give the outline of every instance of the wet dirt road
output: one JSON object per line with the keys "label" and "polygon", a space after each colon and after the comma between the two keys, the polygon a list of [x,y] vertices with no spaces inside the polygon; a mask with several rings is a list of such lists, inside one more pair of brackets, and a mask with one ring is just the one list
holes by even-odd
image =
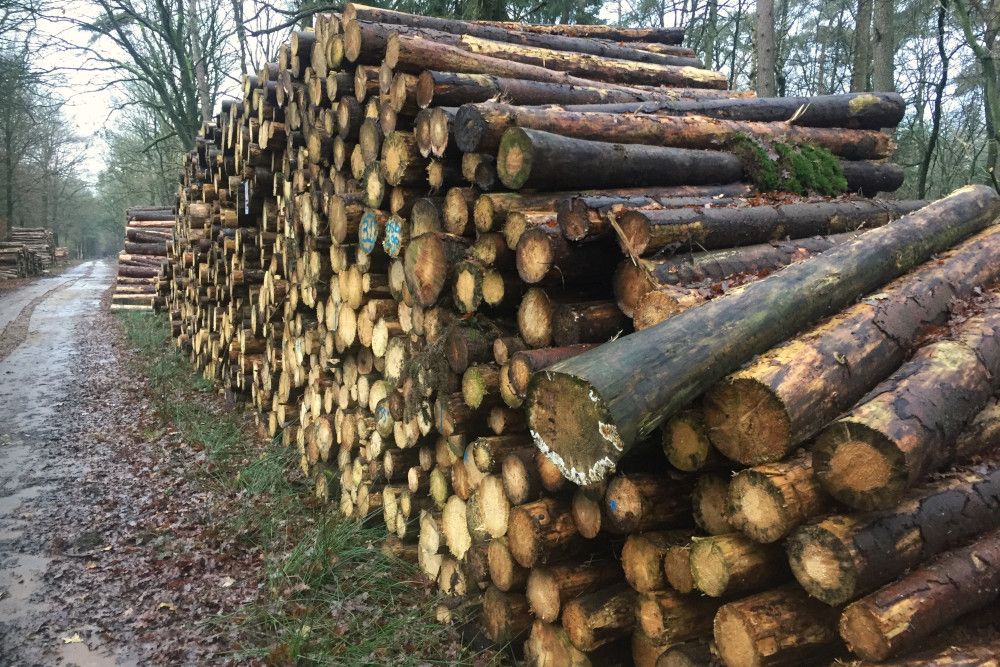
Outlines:
{"label": "wet dirt road", "polygon": [[47,628],[66,637],[56,646],[47,646],[36,634],[59,602],[43,597],[43,576],[52,564],[51,545],[26,535],[38,512],[48,505],[43,499],[69,484],[76,484],[86,473],[86,464],[67,457],[52,455],[69,425],[62,407],[67,405],[76,369],[80,334],[94,318],[114,271],[106,262],[86,262],[59,276],[45,278],[0,297],[0,485],[0,664],[21,664],[63,662],[85,665],[117,664],[109,654],[89,649],[86,643],[74,640],[74,628]]}

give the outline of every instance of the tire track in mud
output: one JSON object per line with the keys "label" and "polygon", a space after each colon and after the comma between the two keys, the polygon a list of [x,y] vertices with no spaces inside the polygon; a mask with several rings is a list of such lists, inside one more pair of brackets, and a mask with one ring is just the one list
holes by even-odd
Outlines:
{"label": "tire track in mud", "polygon": [[26,340],[29,329],[30,320],[35,308],[51,295],[60,290],[65,289],[79,280],[90,276],[94,270],[92,265],[83,274],[62,282],[31,300],[24,306],[18,316],[6,326],[0,334],[0,361],[4,360],[14,350]]}

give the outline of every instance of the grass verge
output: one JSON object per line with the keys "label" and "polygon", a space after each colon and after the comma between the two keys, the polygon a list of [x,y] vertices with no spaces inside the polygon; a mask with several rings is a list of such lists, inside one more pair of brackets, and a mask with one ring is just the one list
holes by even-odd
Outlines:
{"label": "grass verge", "polygon": [[146,313],[122,313],[119,317],[142,372],[148,377],[156,408],[165,425],[175,428],[186,442],[204,451],[206,466],[202,481],[206,490],[231,500],[217,520],[242,548],[259,550],[263,565],[258,598],[232,614],[212,622],[235,625],[242,643],[231,659],[258,660],[270,665],[339,665],[480,664],[492,657],[464,649],[457,631],[434,621],[435,594],[413,566],[379,549],[385,530],[340,520],[333,505],[319,506],[302,480],[292,453],[276,440],[265,444],[241,416],[244,411],[223,405],[209,383],[195,374],[184,357],[175,349],[163,318]]}

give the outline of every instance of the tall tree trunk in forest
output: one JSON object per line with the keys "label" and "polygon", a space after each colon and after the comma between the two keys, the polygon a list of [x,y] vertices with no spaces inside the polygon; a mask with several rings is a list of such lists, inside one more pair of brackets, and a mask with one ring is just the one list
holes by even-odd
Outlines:
{"label": "tall tree trunk in forest", "polygon": [[743,0],[739,0],[736,13],[733,36],[732,47],[730,57],[729,89],[735,88],[736,76],[736,58],[738,49],[740,42],[740,36],[741,22],[743,15]]}
{"label": "tall tree trunk in forest", "polygon": [[1000,89],[1000,82],[993,52],[993,47],[997,36],[996,19],[986,21],[988,26],[982,42],[978,39],[976,32],[978,26],[974,27],[972,18],[965,0],[955,0],[953,4],[956,15],[968,44],[973,51],[982,71],[985,120],[989,142],[986,168],[992,184],[1000,191],[1000,185],[996,177],[995,170],[1000,140]]}
{"label": "tall tree trunk in forest", "polygon": [[942,112],[943,94],[948,82],[949,74],[949,55],[945,43],[948,0],[941,0],[938,11],[937,28],[938,32],[937,37],[938,52],[941,63],[941,75],[935,87],[935,96],[932,114],[932,125],[926,149],[921,161],[918,182],[918,191],[920,199],[925,197],[927,188],[927,178],[930,166],[939,136]]}
{"label": "tall tree trunk in forest", "polygon": [[5,214],[0,222],[0,240],[6,240],[10,229],[13,225],[14,207],[14,190],[15,168],[13,150],[13,132],[8,123],[4,130],[4,176],[5,198]]}
{"label": "tall tree trunk in forest", "polygon": [[704,44],[704,55],[703,60],[705,68],[710,69],[714,69],[715,51],[716,41],[718,26],[718,0],[708,0],[708,23],[705,31]]}
{"label": "tall tree trunk in forest", "polygon": [[198,28],[197,0],[188,0],[188,18],[188,31],[191,44],[191,50],[201,117],[203,122],[211,122],[213,108],[207,77],[205,63],[200,44],[200,32]]}
{"label": "tall tree trunk in forest", "polygon": [[895,41],[894,28],[894,0],[874,0],[873,27],[872,79],[873,89],[877,91],[895,91],[894,68]]}
{"label": "tall tree trunk in forest", "polygon": [[868,77],[871,65],[871,49],[872,35],[871,31],[873,4],[873,0],[859,0],[856,23],[851,84],[850,92],[859,92],[868,90]]}
{"label": "tall tree trunk in forest", "polygon": [[755,50],[757,63],[756,72],[756,93],[762,97],[772,97],[776,95],[777,89],[775,77],[775,43],[774,4],[773,0],[756,0]]}

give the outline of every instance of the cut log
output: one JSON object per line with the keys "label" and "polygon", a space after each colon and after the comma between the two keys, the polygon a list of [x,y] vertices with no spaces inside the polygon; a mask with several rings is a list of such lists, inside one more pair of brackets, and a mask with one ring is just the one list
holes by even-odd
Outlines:
{"label": "cut log", "polygon": [[901,573],[940,552],[958,545],[976,535],[1000,527],[1000,469],[981,472],[956,472],[944,480],[913,489],[904,501],[894,508],[860,515],[835,515],[815,524],[801,527],[788,538],[787,549],[792,571],[802,587],[812,596],[830,605],[840,604],[890,581]]}
{"label": "cut log", "polygon": [[707,392],[703,403],[710,436],[722,454],[747,466],[781,459],[862,398],[873,386],[893,372],[905,359],[920,332],[928,325],[942,322],[953,299],[966,299],[977,287],[989,284],[1000,274],[1000,227],[992,227],[939,258],[884,287],[877,295],[868,298],[809,331],[761,355],[745,368],[732,374]]}
{"label": "cut log", "polygon": [[[869,232],[859,238],[663,322],[557,364],[534,377],[526,401],[529,423],[539,448],[557,464],[569,480],[582,484],[600,481],[612,471],[622,454],[723,376],[753,356],[788,338],[800,329],[850,303],[860,293],[871,291],[990,223],[1000,208],[1000,194],[972,185],[891,224]],[[749,316],[759,311],[767,303],[767,319]],[[716,332],[712,337],[700,336],[705,331]]]}
{"label": "cut log", "polygon": [[822,489],[813,472],[811,455],[803,453],[786,461],[762,465],[740,471],[730,482],[729,501],[732,511],[729,519],[735,528],[757,542],[770,543],[778,541],[807,520],[828,510],[832,504],[831,499]]}
{"label": "cut log", "polygon": [[637,594],[624,583],[586,594],[567,603],[562,615],[563,626],[574,646],[582,651],[591,651],[631,633],[635,623],[635,604]]}
{"label": "cut log", "polygon": [[497,156],[497,170],[503,184],[512,189],[530,188],[551,189],[610,187],[630,187],[644,185],[703,185],[732,183],[743,179],[743,167],[739,159],[729,153],[638,145],[609,143],[570,138],[530,129],[511,128],[504,133]]}
{"label": "cut log", "polygon": [[823,95],[808,97],[754,97],[697,101],[685,100],[673,100],[661,102],[637,102],[613,104],[594,104],[564,106],[567,110],[583,112],[592,111],[627,114],[650,113],[705,116],[726,120],[757,122],[786,122],[794,119],[793,124],[808,127],[875,129],[894,127],[902,120],[905,112],[905,102],[899,93],[876,92]]}
{"label": "cut log", "polygon": [[699,475],[692,491],[692,504],[694,520],[697,527],[710,535],[720,535],[732,532],[733,528],[730,521],[729,494],[729,477],[716,474],[706,474]]}
{"label": "cut log", "polygon": [[656,667],[704,667],[708,665],[713,665],[715,660],[710,641],[705,640],[680,643],[669,647],[660,657],[656,663]]}
{"label": "cut log", "polygon": [[524,567],[529,568],[552,557],[569,553],[584,539],[579,535],[573,522],[569,501],[550,497],[545,497],[539,500],[514,507],[511,511],[508,527],[508,542],[511,553],[517,563]]}
{"label": "cut log", "polygon": [[856,407],[821,431],[813,448],[813,467],[822,487],[836,499],[852,507],[869,510],[889,507],[896,503],[907,489],[955,458],[954,442],[962,429],[985,405],[1000,385],[1000,302],[992,292],[992,301],[983,312],[958,325],[951,338],[922,347],[914,357],[876,387]]}
{"label": "cut log", "polygon": [[877,227],[924,207],[924,201],[897,201],[836,200],[803,203],[739,206],[713,206],[625,212],[617,219],[621,229],[620,244],[626,253],[635,257],[665,248],[715,249],[766,243],[788,238],[797,239]]}
{"label": "cut log", "polygon": [[685,527],[691,525],[691,499],[690,495],[694,480],[689,477],[672,478],[668,475],[649,473],[643,474],[618,475],[610,481],[605,495],[604,510],[604,528],[615,533],[624,534],[656,529]]}
{"label": "cut log", "polygon": [[991,605],[1000,595],[1000,532],[994,531],[978,539],[971,545],[948,552],[908,574],[899,580],[849,605],[842,614],[839,625],[841,636],[853,652],[866,660],[881,661],[917,648],[928,635],[944,627],[964,614]]}
{"label": "cut log", "polygon": [[719,601],[696,595],[684,595],[672,590],[644,592],[639,595],[636,614],[641,629],[653,640],[662,643],[676,643],[711,636],[713,617],[721,605]]}
{"label": "cut log", "polygon": [[874,130],[852,130],[803,127],[782,122],[766,123],[726,120],[691,115],[683,116],[565,111],[558,108],[521,107],[492,102],[461,106],[455,117],[455,140],[461,150],[467,152],[493,152],[499,147],[502,134],[510,127],[528,128],[586,140],[695,149],[725,149],[735,138],[749,136],[765,142],[787,142],[820,146],[848,160],[884,159],[893,153],[894,145],[889,136]]}
{"label": "cut log", "polygon": [[714,619],[714,638],[719,653],[726,667],[795,667],[805,664],[820,664],[821,659],[833,657],[837,650],[838,639],[836,629],[838,611],[810,598],[800,589],[792,584],[723,605]]}
{"label": "cut log", "polygon": [[667,587],[663,566],[663,558],[670,547],[690,543],[691,532],[686,530],[678,531],[653,531],[633,534],[628,537],[622,549],[621,560],[626,579],[635,590],[641,593],[650,591],[663,590]]}
{"label": "cut log", "polygon": [[491,586],[486,591],[483,597],[483,628],[486,635],[494,642],[500,644],[517,641],[524,638],[530,629],[532,621],[525,596],[521,593],[505,592]]}
{"label": "cut log", "polygon": [[787,578],[788,570],[783,551],[777,546],[759,544],[738,533],[699,538],[693,541],[689,557],[692,579],[696,588],[713,597],[731,596],[755,592],[780,583]]}
{"label": "cut log", "polygon": [[588,560],[581,562],[575,562],[536,567],[532,569],[527,581],[526,593],[531,610],[537,618],[545,622],[554,622],[558,620],[564,604],[584,593],[618,583],[622,578],[622,568],[616,560],[594,561]]}
{"label": "cut log", "polygon": [[627,645],[622,641],[612,642],[590,652],[582,652],[574,646],[560,623],[551,624],[536,620],[533,624],[530,634],[524,645],[524,660],[526,664],[535,667],[588,667],[620,665],[628,665]]}

